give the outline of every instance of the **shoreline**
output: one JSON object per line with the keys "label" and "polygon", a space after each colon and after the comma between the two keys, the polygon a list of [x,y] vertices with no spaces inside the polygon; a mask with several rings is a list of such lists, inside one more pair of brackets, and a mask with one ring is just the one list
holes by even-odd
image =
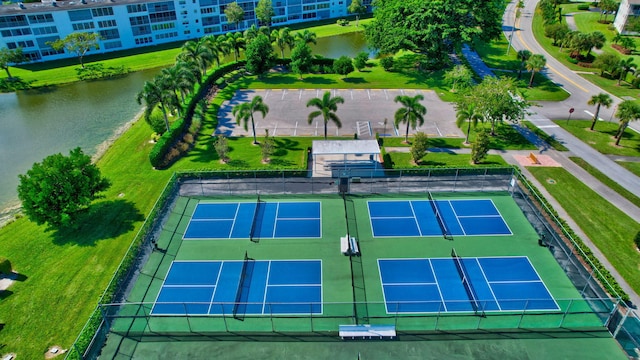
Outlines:
{"label": "shoreline", "polygon": [[[136,113],[133,118],[116,128],[108,138],[97,145],[94,149],[94,153],[91,157],[92,163],[97,163],[102,157],[120,137],[128,131],[137,121],[141,119],[144,113],[144,107]],[[16,220],[16,216],[21,214],[21,202],[16,198],[1,206],[0,209],[0,229]]]}

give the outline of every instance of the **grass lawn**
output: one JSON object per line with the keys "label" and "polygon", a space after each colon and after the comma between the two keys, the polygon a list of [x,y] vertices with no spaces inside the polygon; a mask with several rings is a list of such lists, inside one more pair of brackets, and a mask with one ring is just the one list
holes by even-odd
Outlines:
{"label": "grass lawn", "polygon": [[[430,148],[445,148],[456,149],[464,147],[463,144],[464,139],[458,138],[432,138],[434,137],[428,139]],[[383,137],[382,140],[382,145],[385,147],[411,147],[411,137],[408,144],[404,141],[404,137]]]}
{"label": "grass lawn", "polygon": [[483,60],[487,66],[493,69],[511,70],[515,71],[520,70],[521,62],[517,57],[517,51],[512,48],[509,50],[509,54],[507,56],[508,39],[504,37],[500,37],[500,38],[489,43],[481,41],[474,42],[473,47]]}
{"label": "grass lawn", "polygon": [[609,178],[606,174],[602,173],[582,158],[578,157],[570,157],[570,159],[581,167],[604,184],[640,208],[640,198],[636,196],[625,188]]}
{"label": "grass lawn", "polygon": [[488,155],[486,159],[479,164],[475,165],[471,165],[471,158],[470,154],[457,154],[439,153],[431,152],[422,158],[419,165],[414,164],[409,153],[392,152],[388,154],[391,156],[393,167],[399,169],[423,167],[464,167],[475,166],[479,167],[486,166],[509,166],[500,155]]}
{"label": "grass lawn", "polygon": [[617,163],[633,173],[637,176],[640,177],[640,162],[628,162],[620,161]]}
{"label": "grass lawn", "polygon": [[568,149],[552,136],[549,135],[530,122],[528,121],[523,121],[520,123],[533,132],[553,148],[558,151],[570,151]]}
{"label": "grass lawn", "polygon": [[[522,74],[521,79],[516,82],[518,89],[526,100],[533,101],[562,101],[568,98],[571,95],[561,87],[557,85],[542,74],[538,73],[534,74],[534,79],[532,87],[528,87],[531,74],[525,70]],[[509,77],[517,79],[517,72],[508,72],[494,71],[495,75]]]}
{"label": "grass lawn", "polygon": [[[609,261],[613,265],[636,292],[640,292],[640,270],[637,266],[640,262],[640,254],[635,247],[634,239],[640,231],[640,225],[572,175],[563,168],[532,167],[528,169],[536,178],[562,206],[570,216],[603,253]],[[555,180],[554,184],[548,183],[549,178]]]}
{"label": "grass lawn", "polygon": [[[637,98],[640,90],[636,89],[630,89],[629,85],[624,82],[618,87],[617,80],[604,78],[600,76],[600,70],[581,67],[570,62],[568,54],[565,50],[561,52],[559,47],[552,45],[552,40],[544,36],[544,29],[542,17],[539,13],[535,15],[533,21],[533,32],[536,39],[545,50],[564,65],[572,70],[581,72],[580,75],[589,81],[600,87],[604,90],[618,97],[629,96]],[[601,31],[608,39],[602,50],[603,51],[617,54],[622,59],[629,57],[621,54],[611,47],[611,39],[615,36],[615,32],[608,29],[608,25],[596,22],[600,17],[599,13],[582,11],[573,16],[577,26],[580,31],[585,32]],[[564,14],[578,11],[573,5],[562,5]],[[640,57],[636,56],[632,56],[637,64],[640,60]],[[608,20],[612,20],[612,15],[609,15]],[[593,75],[588,73],[593,71]]]}
{"label": "grass lawn", "polygon": [[601,121],[597,122],[594,131],[589,130],[591,124],[591,120],[572,120],[568,122],[564,120],[554,120],[554,122],[601,153],[608,154],[626,156],[640,156],[640,134],[637,133],[630,129],[626,130],[620,142],[620,146],[615,146],[615,140],[613,137],[617,131],[618,123],[607,122]]}
{"label": "grass lawn", "polygon": [[[133,71],[137,71],[174,65],[176,56],[180,53],[180,49],[184,42],[175,42],[162,45],[138,48],[104,54],[89,55],[84,58],[84,64],[101,63],[106,67],[116,67],[123,66]],[[10,70],[13,76],[19,77],[26,82],[33,81],[32,86],[38,86],[53,85],[78,81],[76,69],[79,68],[79,60],[74,57],[68,59],[52,61],[42,63],[24,64],[17,67],[11,67]],[[362,24],[367,24],[371,19],[360,20],[360,26],[356,28],[354,20],[347,26],[340,26],[334,23],[306,28],[316,33],[317,37],[327,37],[347,33],[364,31]]]}

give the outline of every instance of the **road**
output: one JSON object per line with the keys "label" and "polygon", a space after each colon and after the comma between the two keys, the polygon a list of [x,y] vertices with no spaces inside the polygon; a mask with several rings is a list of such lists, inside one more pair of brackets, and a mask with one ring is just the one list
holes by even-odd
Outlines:
{"label": "road", "polygon": [[[543,149],[539,151],[548,151],[570,172],[606,199],[639,222],[640,209],[613,191],[569,160],[570,155],[583,158],[600,171],[636,195],[640,197],[640,182],[637,176],[622,167],[610,158],[598,152],[554,123],[549,119],[569,119],[569,109],[575,109],[571,118],[588,120],[593,117],[594,107],[586,104],[592,96],[605,91],[587,81],[574,71],[566,67],[544,50],[535,39],[532,29],[533,16],[538,0],[526,0],[520,17],[516,20],[515,13],[517,1],[512,1],[508,6],[503,18],[503,28],[508,39],[513,32],[511,52],[526,49],[535,54],[543,54],[548,61],[544,74],[571,95],[568,99],[558,102],[541,102],[530,110],[534,113],[526,118],[542,130],[564,144],[571,151],[563,152]],[[628,293],[634,306],[640,304],[640,296],[631,288],[603,254],[579,228],[576,224],[555,200],[546,192],[541,184],[536,184],[547,199],[551,201],[554,207],[593,251],[596,256],[618,281],[624,291]],[[602,108],[599,117],[604,121],[616,121],[615,112],[622,99],[610,94],[614,102],[610,109]],[[632,122],[629,127],[633,130],[639,131],[640,123]],[[537,183],[525,167],[523,171],[527,177]]]}

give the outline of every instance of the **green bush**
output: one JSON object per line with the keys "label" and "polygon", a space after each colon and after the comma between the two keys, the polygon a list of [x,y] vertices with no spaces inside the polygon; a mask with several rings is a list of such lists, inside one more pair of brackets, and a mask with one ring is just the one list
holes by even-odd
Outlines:
{"label": "green bush", "polygon": [[12,267],[10,262],[7,258],[1,257],[0,258],[0,274],[8,274],[12,272]]}
{"label": "green bush", "polygon": [[394,62],[394,58],[390,56],[388,57],[387,57],[380,59],[380,63],[384,70],[387,71],[391,71],[393,70]]}
{"label": "green bush", "polygon": [[640,250],[640,232],[638,232],[635,237],[634,240],[634,242],[637,248]]}
{"label": "green bush", "polygon": [[577,6],[577,9],[583,11],[588,11],[590,6],[588,5],[590,4],[581,4]]}

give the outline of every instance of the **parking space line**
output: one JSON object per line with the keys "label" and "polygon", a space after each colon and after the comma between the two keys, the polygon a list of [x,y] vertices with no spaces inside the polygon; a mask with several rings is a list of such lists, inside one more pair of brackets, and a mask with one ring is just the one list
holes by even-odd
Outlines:
{"label": "parking space line", "polygon": [[282,92],[281,100],[284,100],[287,90],[285,89],[283,89]]}
{"label": "parking space line", "polygon": [[277,121],[274,127],[272,136],[276,136],[277,131],[278,127],[278,123]]}
{"label": "parking space line", "polygon": [[371,96],[370,91],[371,90],[367,89],[367,93],[369,100],[371,100]]}
{"label": "parking space line", "polygon": [[293,132],[293,136],[297,136],[298,122],[297,120],[295,123],[295,124]]}
{"label": "parking space line", "polygon": [[266,100],[270,92],[270,91],[268,88],[265,92],[264,96],[264,100]]}
{"label": "parking space line", "polygon": [[388,94],[386,89],[383,90],[385,95],[385,99],[388,100]]}
{"label": "parking space line", "polygon": [[299,100],[301,100],[303,90],[301,89],[300,88],[299,95]]}

